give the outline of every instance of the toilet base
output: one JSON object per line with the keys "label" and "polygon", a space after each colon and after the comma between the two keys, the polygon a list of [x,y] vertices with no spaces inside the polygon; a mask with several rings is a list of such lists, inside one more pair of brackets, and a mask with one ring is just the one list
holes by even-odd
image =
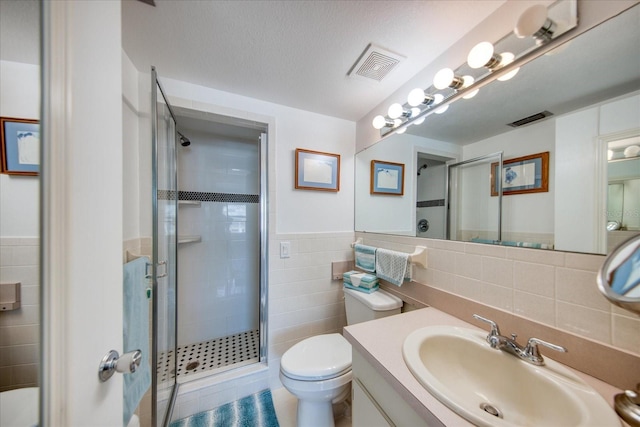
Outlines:
{"label": "toilet base", "polygon": [[316,427],[320,426],[327,427],[334,427],[335,425],[333,413],[333,407],[331,401],[318,401],[300,400],[299,398],[297,408],[297,427]]}

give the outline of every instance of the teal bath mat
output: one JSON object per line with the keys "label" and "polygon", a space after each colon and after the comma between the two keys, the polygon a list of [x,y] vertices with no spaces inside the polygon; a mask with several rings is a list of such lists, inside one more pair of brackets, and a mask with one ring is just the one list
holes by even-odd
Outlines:
{"label": "teal bath mat", "polygon": [[279,427],[274,407],[270,390],[267,389],[257,393],[219,407],[209,411],[199,413],[191,416],[171,423],[169,427]]}

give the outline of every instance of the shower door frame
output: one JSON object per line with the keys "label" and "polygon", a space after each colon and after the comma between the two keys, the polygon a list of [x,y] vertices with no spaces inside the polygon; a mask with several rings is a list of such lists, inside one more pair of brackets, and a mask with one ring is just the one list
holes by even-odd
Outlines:
{"label": "shower door frame", "polygon": [[501,177],[503,166],[503,152],[501,151],[446,165],[445,187],[447,190],[445,194],[445,204],[446,208],[445,223],[446,240],[451,240],[451,210],[450,201],[452,197],[451,178],[451,173],[453,168],[474,163],[481,163],[493,158],[498,158],[497,182],[498,202],[497,238],[498,242],[502,240],[502,199],[503,195],[502,188],[502,177]]}
{"label": "shower door frame", "polygon": [[[159,238],[158,227],[158,152],[157,115],[158,89],[161,93],[174,124],[174,129],[173,181],[172,185],[175,189],[173,196],[175,217],[174,240],[174,251],[172,259],[165,260],[165,273],[170,274],[170,260],[174,265],[174,275],[175,305],[173,310],[174,316],[173,322],[174,326],[173,335],[173,353],[175,354],[177,346],[177,260],[178,211],[177,158],[175,151],[176,136],[176,117],[158,78],[156,68],[151,66],[151,114],[152,158],[152,257],[151,268],[152,290],[152,394],[151,402],[152,406],[152,423],[154,427],[158,426],[158,375],[157,371],[158,363],[158,338],[159,330],[158,283],[160,262],[158,252]],[[163,427],[169,424],[178,392],[179,385],[175,377],[162,422]],[[174,367],[174,374],[178,371]]]}

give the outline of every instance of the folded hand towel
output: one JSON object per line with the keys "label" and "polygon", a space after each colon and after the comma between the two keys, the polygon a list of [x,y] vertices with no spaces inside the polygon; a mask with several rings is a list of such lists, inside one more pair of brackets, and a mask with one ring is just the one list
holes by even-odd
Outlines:
{"label": "folded hand towel", "polygon": [[397,286],[401,286],[404,280],[411,280],[410,254],[390,250],[379,248],[376,253],[376,276],[389,282]]}
{"label": "folded hand towel", "polygon": [[350,275],[350,282],[353,286],[367,288],[371,288],[378,284],[378,278],[373,275],[365,273],[358,273]]}
{"label": "folded hand towel", "polygon": [[343,286],[346,288],[369,294],[374,292],[378,290],[379,289],[379,285],[377,284],[371,288],[369,288],[357,287],[347,283],[343,283]]}
{"label": "folded hand towel", "polygon": [[360,244],[356,244],[354,247],[355,257],[355,266],[367,272],[375,272],[375,256],[377,248]]}

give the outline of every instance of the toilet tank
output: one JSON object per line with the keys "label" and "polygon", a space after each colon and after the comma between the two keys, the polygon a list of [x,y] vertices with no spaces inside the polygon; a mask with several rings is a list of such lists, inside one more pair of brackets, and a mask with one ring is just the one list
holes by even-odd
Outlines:
{"label": "toilet tank", "polygon": [[400,313],[403,302],[395,296],[381,290],[376,291],[369,294],[345,288],[344,289],[346,314],[348,325],[386,317]]}

